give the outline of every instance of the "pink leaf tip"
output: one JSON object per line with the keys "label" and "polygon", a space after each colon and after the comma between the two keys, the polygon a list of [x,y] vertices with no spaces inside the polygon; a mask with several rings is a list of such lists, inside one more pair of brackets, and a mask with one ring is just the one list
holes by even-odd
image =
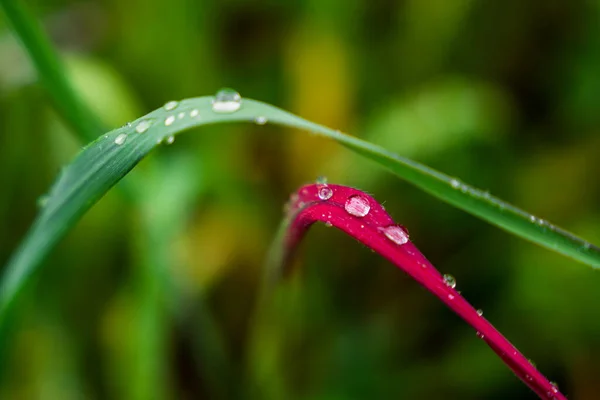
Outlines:
{"label": "pink leaf tip", "polygon": [[478,338],[486,342],[489,346],[522,381],[543,399],[563,400],[567,398],[558,390],[557,386],[544,377],[528,359],[522,354],[488,321],[484,318],[481,311],[472,307],[460,293],[455,290],[456,282],[452,276],[441,274],[425,257],[410,240],[408,232],[403,226],[396,224],[383,207],[371,196],[357,189],[339,185],[317,183],[303,186],[291,196],[287,208],[289,223],[286,234],[284,248],[284,262],[288,260],[291,254],[311,225],[318,221],[340,229],[387,259],[414,279],[438,298],[475,329]]}

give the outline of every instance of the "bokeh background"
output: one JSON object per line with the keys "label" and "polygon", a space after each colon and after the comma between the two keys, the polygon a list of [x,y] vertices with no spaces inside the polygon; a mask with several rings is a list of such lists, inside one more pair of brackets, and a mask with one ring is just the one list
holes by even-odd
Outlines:
{"label": "bokeh background", "polygon": [[[463,294],[572,399],[600,399],[600,275],[592,269],[514,237],[425,194],[373,164],[324,139],[278,127],[238,124],[202,128],[178,137],[174,145],[158,148],[125,179],[138,193],[132,201],[118,187],[105,196],[58,246],[20,299],[7,337],[0,345],[0,399],[8,399],[456,399],[535,399],[535,395],[525,387],[463,321],[387,261],[334,229],[315,226],[300,249],[293,274],[265,306],[258,301],[264,261],[290,192],[323,174],[329,181],[358,187],[376,196],[396,220],[407,226],[415,243],[442,272],[454,275]],[[400,1],[338,0],[252,1],[232,0],[32,0],[27,2],[59,50],[75,86],[106,123],[114,128],[174,99],[211,94],[225,86],[383,146],[473,184],[599,244],[600,240],[600,1],[592,0],[555,1],[411,0]],[[3,16],[0,19],[0,265],[4,265],[34,219],[37,199],[45,193],[59,170],[82,146],[54,110]]]}

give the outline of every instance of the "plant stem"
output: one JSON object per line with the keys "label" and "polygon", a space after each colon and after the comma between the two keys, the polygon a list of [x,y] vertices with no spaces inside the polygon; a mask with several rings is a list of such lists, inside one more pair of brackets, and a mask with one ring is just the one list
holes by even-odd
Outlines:
{"label": "plant stem", "polygon": [[36,69],[39,79],[51,98],[56,108],[84,143],[95,139],[107,130],[96,116],[85,104],[73,88],[64,71],[65,70],[47,36],[38,22],[31,14],[27,7],[16,0],[0,0],[0,6],[5,12],[7,19],[14,29],[16,36],[22,43]]}

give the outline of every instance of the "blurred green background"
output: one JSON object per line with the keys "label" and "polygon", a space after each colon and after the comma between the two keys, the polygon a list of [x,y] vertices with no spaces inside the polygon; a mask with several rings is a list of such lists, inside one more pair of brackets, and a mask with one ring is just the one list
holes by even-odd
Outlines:
{"label": "blurred green background", "polygon": [[[338,231],[315,225],[299,252],[294,273],[264,305],[259,300],[263,262],[291,191],[323,174],[332,182],[358,187],[376,196],[396,220],[406,225],[414,242],[441,271],[455,275],[461,293],[572,399],[600,399],[600,275],[589,268],[504,233],[413,188],[373,164],[324,139],[277,127],[242,125],[206,127],[179,137],[174,145],[158,149],[125,179],[137,190],[134,202],[116,188],[103,198],[54,251],[20,300],[0,345],[0,399],[432,399],[531,399],[536,398],[476,336],[471,328],[396,268]],[[600,217],[600,1],[366,0],[297,0],[293,1],[189,0],[27,1],[60,52],[76,87],[107,124],[114,128],[171,100],[209,94],[224,86],[373,142],[484,189],[598,244]],[[1,15],[0,38],[0,266],[4,264],[33,221],[37,200],[82,145],[53,110],[45,92],[36,83],[36,74]]]}

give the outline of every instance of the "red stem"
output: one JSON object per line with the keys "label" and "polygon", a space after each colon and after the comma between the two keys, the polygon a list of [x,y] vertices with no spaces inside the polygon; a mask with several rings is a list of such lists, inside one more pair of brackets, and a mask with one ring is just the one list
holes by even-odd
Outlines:
{"label": "red stem", "polygon": [[524,383],[543,399],[565,400],[565,396],[559,392],[558,388],[541,374],[498,330],[472,307],[435,268],[409,240],[407,231],[395,223],[386,211],[374,198],[359,190],[344,186],[321,184],[316,183],[302,187],[291,198],[288,210],[291,220],[285,241],[285,259],[289,257],[310,226],[318,220],[343,231],[383,256],[405,272],[436,296],[477,331],[477,336],[485,341],[491,348]]}

